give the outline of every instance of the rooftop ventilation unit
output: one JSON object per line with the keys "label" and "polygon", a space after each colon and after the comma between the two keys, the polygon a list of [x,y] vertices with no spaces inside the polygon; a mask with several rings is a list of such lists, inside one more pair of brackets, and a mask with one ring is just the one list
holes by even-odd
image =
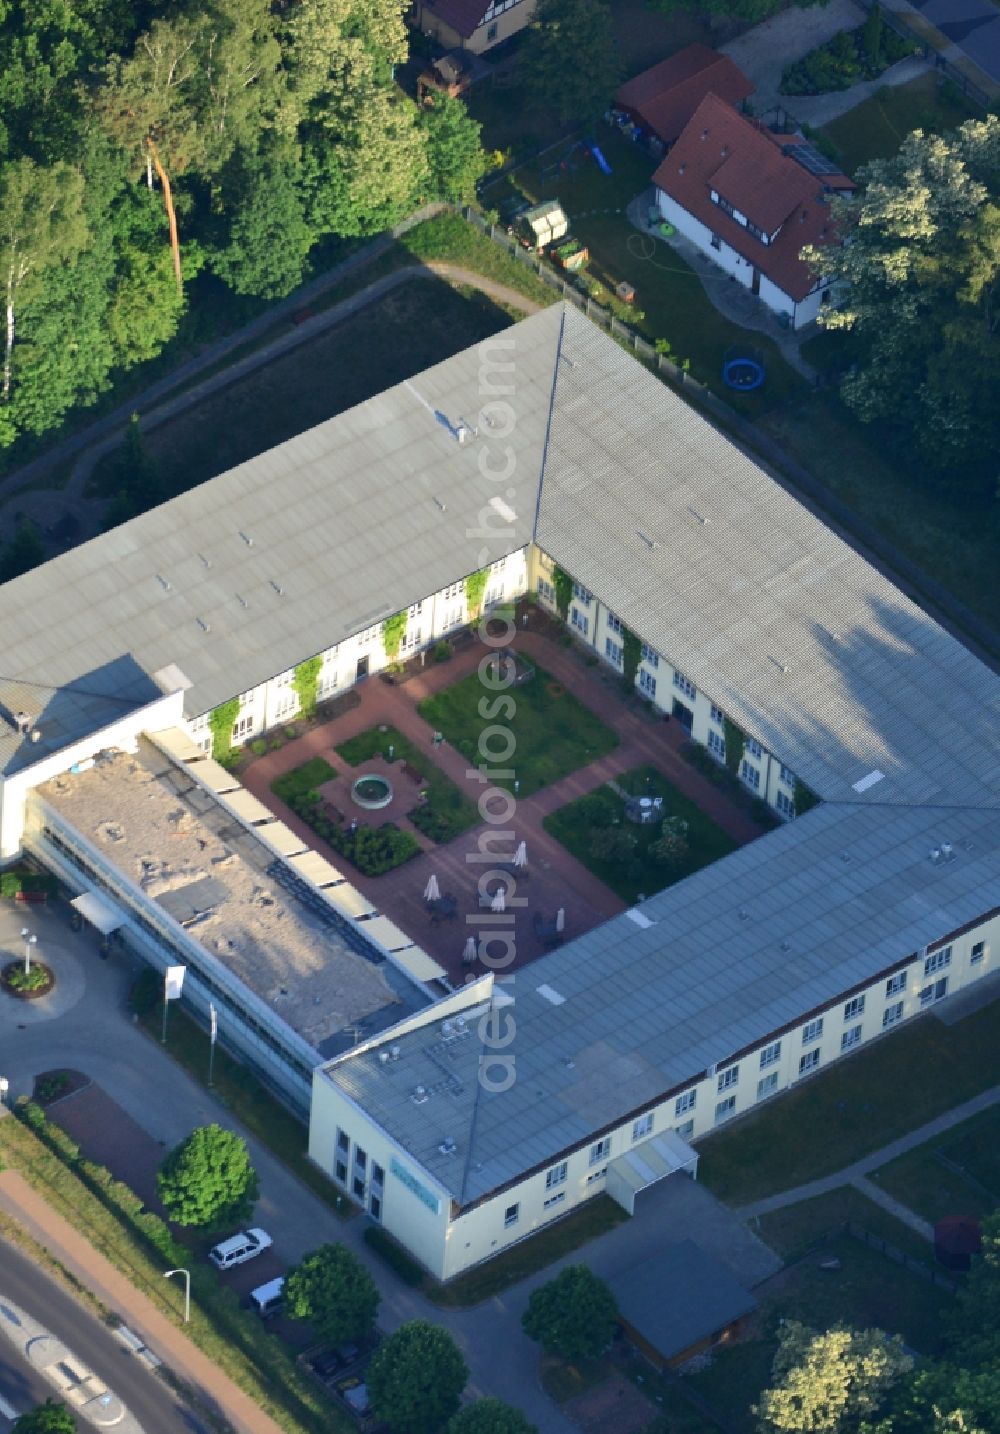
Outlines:
{"label": "rooftop ventilation unit", "polygon": [[942,861],[948,862],[954,859],[954,849],[952,844],[947,842],[943,842],[940,848]]}
{"label": "rooftop ventilation unit", "polygon": [[450,1137],[446,1137],[441,1143],[438,1148],[439,1152],[443,1155],[449,1156],[455,1154],[457,1147],[455,1140]]}
{"label": "rooftop ventilation unit", "polygon": [[940,864],[943,855],[942,848],[939,846],[931,849],[929,856],[930,859],[933,864]]}
{"label": "rooftop ventilation unit", "polygon": [[659,545],[657,541],[640,530],[637,530],[637,534],[641,541],[651,550],[657,549]]}
{"label": "rooftop ventilation unit", "polygon": [[739,909],[739,918],[742,922],[750,919],[750,911],[744,907]]}
{"label": "rooftop ventilation unit", "polygon": [[30,730],[30,740],[34,743],[41,741],[41,730],[36,726]]}
{"label": "rooftop ventilation unit", "polygon": [[270,581],[270,585],[277,595],[283,595],[284,591],[283,587],[279,583],[272,579]]}
{"label": "rooftop ventilation unit", "polygon": [[388,1063],[389,1057],[387,1052],[383,1050],[378,1052],[378,1059],[380,1064],[384,1065]]}
{"label": "rooftop ventilation unit", "polygon": [[242,540],[248,547],[252,547],[254,543],[254,539],[241,530],[240,529],[239,535]]}
{"label": "rooftop ventilation unit", "polygon": [[160,574],[156,574],[157,579],[164,591],[168,592],[172,591],[172,585],[166,577]]}
{"label": "rooftop ventilation unit", "polygon": [[471,442],[477,435],[477,430],[469,426],[464,420],[460,420],[454,431],[456,439],[460,446],[464,446]]}
{"label": "rooftop ventilation unit", "polygon": [[396,1061],[400,1058],[401,1053],[401,1049],[398,1045],[394,1045],[389,1048],[389,1056],[391,1060]]}
{"label": "rooftop ventilation unit", "polygon": [[441,1036],[447,1039],[453,1036],[455,1032],[454,1021],[447,1019],[443,1021],[441,1028]]}
{"label": "rooftop ventilation unit", "polygon": [[455,1017],[454,1022],[456,1033],[463,1034],[467,1031],[467,1019],[463,1016],[460,1015]]}
{"label": "rooftop ventilation unit", "polygon": [[19,733],[25,734],[29,731],[31,724],[28,714],[23,711],[20,711],[15,714],[15,724]]}
{"label": "rooftop ventilation unit", "polygon": [[429,1095],[428,1089],[421,1085],[417,1085],[410,1096],[414,1104],[421,1105],[427,1102]]}
{"label": "rooftop ventilation unit", "polygon": [[206,633],[210,632],[211,628],[209,623],[201,617],[197,617],[196,621],[200,628]]}

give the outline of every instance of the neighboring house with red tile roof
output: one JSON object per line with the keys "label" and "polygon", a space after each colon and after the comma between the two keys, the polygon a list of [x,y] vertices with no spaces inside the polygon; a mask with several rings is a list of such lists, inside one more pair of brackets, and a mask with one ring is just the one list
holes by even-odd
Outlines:
{"label": "neighboring house with red tile roof", "polygon": [[534,17],[537,0],[414,0],[414,19],[422,32],[435,38],[445,47],[467,49],[475,53],[481,53],[507,39],[528,25]]}
{"label": "neighboring house with red tile roof", "polygon": [[635,124],[655,137],[668,149],[677,139],[705,96],[712,94],[738,107],[756,88],[730,58],[703,44],[692,44],[625,83],[614,96],[614,108],[626,114]]}
{"label": "neighboring house with red tile roof", "polygon": [[742,115],[711,93],[703,100],[653,177],[660,214],[733,278],[760,296],[761,301],[776,313],[786,315],[795,330],[814,320],[822,304],[829,301],[829,288],[799,257],[806,244],[820,246],[835,239],[829,204],[832,194],[852,192],[853,183],[800,136],[776,135]]}

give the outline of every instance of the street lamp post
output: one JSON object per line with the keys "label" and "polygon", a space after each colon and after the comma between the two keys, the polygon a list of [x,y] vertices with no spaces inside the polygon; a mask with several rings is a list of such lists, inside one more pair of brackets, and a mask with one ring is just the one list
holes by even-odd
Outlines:
{"label": "street lamp post", "polygon": [[25,957],[25,964],[24,968],[26,976],[30,972],[31,947],[37,944],[37,936],[31,933],[28,928],[22,928],[21,933],[22,940],[24,941]]}
{"label": "street lamp post", "polygon": [[0,1107],[5,1106],[9,1085],[9,1080],[5,1077],[0,1077]]}
{"label": "street lamp post", "polygon": [[189,1270],[180,1268],[164,1271],[164,1277],[168,1278],[175,1275],[180,1275],[184,1277],[185,1285],[185,1305],[184,1318],[185,1322],[189,1322],[190,1318],[190,1274]]}

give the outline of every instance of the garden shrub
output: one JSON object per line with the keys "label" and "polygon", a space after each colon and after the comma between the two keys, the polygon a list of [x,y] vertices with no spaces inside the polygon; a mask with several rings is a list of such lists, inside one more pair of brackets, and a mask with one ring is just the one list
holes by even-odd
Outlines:
{"label": "garden shrub", "polygon": [[898,61],[914,51],[915,45],[899,36],[892,30],[870,20],[866,25],[851,31],[841,31],[829,40],[783,70],[780,92],[789,95],[808,95],[843,90],[862,80],[873,80]]}
{"label": "garden shrub", "polygon": [[439,641],[435,646],[433,650],[433,657],[434,661],[439,663],[449,660],[452,656],[452,649],[450,645],[447,641]]}

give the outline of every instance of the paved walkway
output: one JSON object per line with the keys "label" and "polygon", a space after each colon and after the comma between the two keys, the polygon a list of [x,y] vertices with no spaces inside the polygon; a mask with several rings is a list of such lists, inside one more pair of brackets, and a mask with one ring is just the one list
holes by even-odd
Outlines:
{"label": "paved walkway", "polygon": [[791,99],[780,94],[780,80],[784,68],[828,40],[841,30],[856,28],[864,22],[866,11],[856,0],[829,0],[829,3],[802,8],[793,5],[720,47],[753,82],[756,88],[750,101],[755,113],[763,117],[776,108],[788,110]]}
{"label": "paved walkway", "polygon": [[[883,1147],[829,1175],[741,1207],[735,1213],[743,1219],[750,1219],[827,1193],[842,1186],[863,1181],[867,1187],[867,1177],[874,1171],[975,1115],[1000,1103],[1000,1086],[994,1086]],[[909,1211],[911,1218],[906,1221],[914,1229],[920,1218]],[[878,1202],[889,1208],[886,1197]],[[869,1189],[864,1187],[864,1194],[870,1194]]]}
{"label": "paved walkway", "polygon": [[898,1200],[891,1196],[872,1180],[865,1176],[856,1176],[850,1183],[854,1189],[878,1205],[929,1243],[933,1243],[934,1235],[932,1224]]}
{"label": "paved walkway", "polygon": [[[470,778],[467,760],[448,743],[433,749],[433,728],[416,712],[417,703],[475,671],[486,649],[476,641],[461,648],[450,662],[431,665],[399,687],[371,678],[359,688],[360,706],[252,763],[241,775],[246,787],[280,815],[295,832],[333,862],[378,907],[432,954],[458,983],[464,978],[461,957],[467,937],[480,926],[479,938],[486,936],[477,889],[479,875],[490,868],[479,857],[479,827],[444,846],[433,848],[386,875],[370,878],[357,873],[269,790],[275,778],[315,756],[322,756],[338,770],[350,770],[332,749],[338,743],[380,724],[395,726],[477,802],[483,789],[477,775]],[[530,877],[518,882],[504,928],[513,932],[517,958],[505,970],[514,970],[542,954],[545,948],[533,930],[531,915],[538,911],[551,919],[561,906],[566,910],[566,938],[578,935],[625,909],[625,903],[601,883],[544,830],[543,817],[635,766],[651,763],[741,845],[762,833],[756,822],[678,754],[687,734],[677,722],[654,721],[628,709],[598,668],[586,666],[580,653],[529,629],[518,631],[513,650],[526,652],[620,735],[616,749],[530,796],[518,798],[512,825],[518,840],[527,842]],[[458,901],[458,919],[432,926],[421,896],[431,873]]]}
{"label": "paved walkway", "polygon": [[[38,1194],[16,1170],[0,1171],[0,1206],[106,1306],[122,1318],[181,1380],[193,1388],[201,1400],[241,1434],[282,1434],[279,1426],[80,1234]],[[13,1119],[4,1109],[0,1115]]]}

